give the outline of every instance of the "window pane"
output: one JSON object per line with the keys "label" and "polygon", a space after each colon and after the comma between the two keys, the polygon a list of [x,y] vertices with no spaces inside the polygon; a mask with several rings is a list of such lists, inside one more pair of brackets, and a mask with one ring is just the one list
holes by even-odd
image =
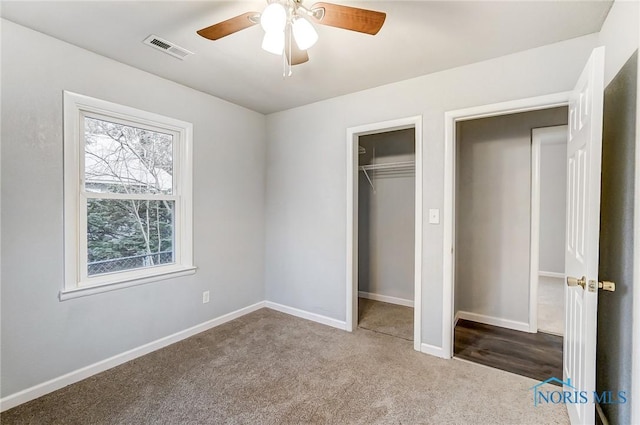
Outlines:
{"label": "window pane", "polygon": [[173,185],[173,162],[172,151],[173,139],[172,135],[92,118],[84,117],[85,145],[85,190],[93,192],[131,193],[156,193],[171,194]]}
{"label": "window pane", "polygon": [[175,208],[174,201],[94,199],[87,199],[87,218],[88,276],[94,275],[174,263],[174,226]]}

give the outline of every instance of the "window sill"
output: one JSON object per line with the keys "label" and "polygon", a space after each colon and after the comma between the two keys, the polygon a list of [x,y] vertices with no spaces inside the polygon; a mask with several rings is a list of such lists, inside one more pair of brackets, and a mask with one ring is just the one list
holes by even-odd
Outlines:
{"label": "window sill", "polygon": [[195,274],[197,268],[194,266],[175,266],[169,269],[159,270],[152,274],[146,273],[142,276],[122,278],[117,276],[112,282],[99,283],[91,285],[79,286],[76,288],[61,290],[59,294],[59,300],[62,301],[121,289],[173,278]]}

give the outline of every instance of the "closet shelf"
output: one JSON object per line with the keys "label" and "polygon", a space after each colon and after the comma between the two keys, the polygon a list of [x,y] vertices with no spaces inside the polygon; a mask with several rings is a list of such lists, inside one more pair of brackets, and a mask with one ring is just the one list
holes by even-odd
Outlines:
{"label": "closet shelf", "polygon": [[400,162],[392,162],[363,165],[359,167],[359,171],[363,171],[374,193],[376,193],[374,185],[368,171],[372,171],[375,176],[381,175],[388,176],[403,176],[414,172],[415,168],[415,161],[404,161]]}
{"label": "closet shelf", "polygon": [[404,161],[402,162],[397,162],[381,163],[371,164],[360,166],[360,170],[365,171],[385,170],[394,171],[407,171],[415,169],[415,161]]}

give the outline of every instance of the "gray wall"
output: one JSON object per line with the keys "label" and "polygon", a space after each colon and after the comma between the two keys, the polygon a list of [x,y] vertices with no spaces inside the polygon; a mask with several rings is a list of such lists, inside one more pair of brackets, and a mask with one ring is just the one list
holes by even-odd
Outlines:
{"label": "gray wall", "polygon": [[[358,237],[359,290],[366,292],[414,301],[415,225],[415,172],[378,173],[369,172],[375,188],[375,194],[363,172],[359,175]],[[411,161],[415,160],[415,133],[413,128],[397,131],[359,137],[359,145],[366,148],[366,154],[359,155],[360,165],[388,162]],[[372,157],[375,149],[375,159]]]}
{"label": "gray wall", "polygon": [[531,132],[533,128],[567,124],[567,107],[544,110],[459,122],[457,132],[458,152],[456,168],[456,236],[455,311],[464,311],[528,324],[530,281],[531,163]]}
{"label": "gray wall", "polygon": [[[264,116],[92,53],[3,20],[2,25],[2,188],[2,286],[1,315],[2,329],[1,365],[2,397],[257,302],[264,300],[264,224],[265,120]],[[194,261],[199,268],[195,275],[153,283],[62,302],[56,297],[63,284],[63,214],[62,95],[64,89],[188,121],[194,124]],[[211,290],[211,303],[202,305],[202,290]]]}
{"label": "gray wall", "polygon": [[[599,279],[614,281],[616,285],[616,292],[599,291],[598,312],[596,391],[631,391],[631,385],[633,325],[631,320],[633,316],[634,218],[634,182],[636,169],[635,156],[637,108],[638,52],[637,50],[605,89],[604,100],[600,233]],[[602,404],[603,411],[612,424],[631,423],[631,402],[624,404]],[[638,395],[630,394],[629,400]]]}
{"label": "gray wall", "polygon": [[595,34],[523,52],[411,79],[273,114],[267,116],[268,145],[267,152],[266,255],[265,289],[268,300],[340,320],[346,320],[346,151],[346,129],[354,126],[404,117],[423,116],[423,220],[422,341],[437,347],[441,346],[443,284],[443,225],[429,225],[426,215],[431,207],[442,210],[444,201],[444,111],[571,90],[598,39]]}
{"label": "gray wall", "polygon": [[539,271],[564,274],[564,268],[566,215],[566,156],[567,142],[566,128],[558,132],[557,140],[543,142],[540,146],[540,221],[539,244]]}

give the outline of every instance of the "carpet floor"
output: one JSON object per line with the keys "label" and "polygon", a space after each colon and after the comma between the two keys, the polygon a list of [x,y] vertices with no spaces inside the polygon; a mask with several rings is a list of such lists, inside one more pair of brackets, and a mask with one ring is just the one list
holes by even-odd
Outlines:
{"label": "carpet floor", "polygon": [[358,327],[392,336],[402,338],[409,341],[413,341],[413,330],[414,308],[362,298],[358,298],[358,317],[359,315]]}
{"label": "carpet floor", "polygon": [[569,422],[563,405],[547,405],[534,407],[531,388],[537,381],[498,370],[455,360],[445,360],[416,352],[409,341],[362,329],[349,333],[267,309],[255,312],[124,364],[5,412],[0,417],[2,424],[327,424],[559,424]]}

